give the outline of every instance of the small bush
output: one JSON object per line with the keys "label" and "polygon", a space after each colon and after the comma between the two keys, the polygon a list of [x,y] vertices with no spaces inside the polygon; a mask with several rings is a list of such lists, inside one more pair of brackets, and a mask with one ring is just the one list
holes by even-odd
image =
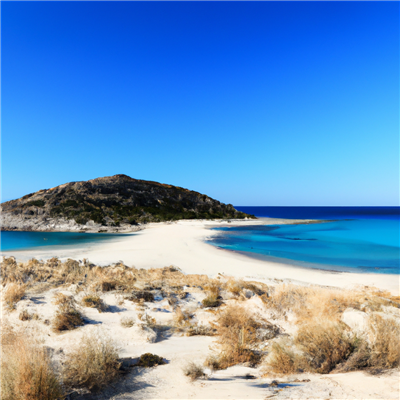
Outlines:
{"label": "small bush", "polygon": [[191,325],[187,328],[186,335],[187,336],[215,336],[216,334],[216,329],[209,326],[207,326],[200,324],[194,324],[196,325]]}
{"label": "small bush", "polygon": [[209,285],[205,288],[208,295],[207,296],[202,302],[203,307],[207,308],[211,307],[209,308],[219,307],[221,303],[220,299],[221,299],[220,295],[220,291],[219,287],[215,284],[210,284],[212,285]]}
{"label": "small bush", "polygon": [[2,337],[0,374],[1,386],[1,396],[3,400],[23,400],[27,399],[32,400],[53,400],[60,399],[63,394],[62,388],[55,371],[52,366],[50,358],[43,346],[35,342],[31,338],[21,334],[16,333],[11,330],[5,331],[3,325]]}
{"label": "small bush", "polygon": [[106,292],[110,291],[115,290],[117,283],[117,282],[109,280],[102,280],[104,281],[100,282],[100,289],[102,292]]}
{"label": "small bush", "polygon": [[175,325],[179,327],[184,326],[188,324],[191,318],[191,315],[188,313],[184,311],[179,307],[177,307],[175,311],[174,320]]}
{"label": "small bush", "polygon": [[204,373],[204,369],[199,365],[193,362],[188,363],[183,369],[184,375],[188,377],[193,381],[201,378],[205,378],[206,374]]}
{"label": "small bush", "polygon": [[295,340],[295,342],[303,352],[304,369],[311,372],[328,373],[331,371],[340,363],[348,359],[354,349],[354,343],[345,332],[344,325],[327,321],[324,323],[318,323],[303,325],[298,331]]}
{"label": "small bush", "polygon": [[377,368],[394,368],[400,366],[400,348],[399,344],[400,338],[400,325],[392,319],[384,319],[377,315],[376,315],[371,318],[370,328],[372,332],[371,351],[369,363],[369,366]]}
{"label": "small bush", "polygon": [[135,323],[135,322],[134,318],[130,317],[123,317],[120,322],[121,326],[125,328],[129,328],[133,326]]}
{"label": "small bush", "polygon": [[39,318],[39,317],[37,313],[32,314],[30,313],[25,309],[24,310],[23,309],[19,315],[19,319],[22,321],[32,320],[30,319],[38,320]]}
{"label": "small bush", "polygon": [[92,308],[96,308],[99,312],[103,312],[107,310],[108,306],[106,305],[98,294],[88,294],[83,297],[81,301],[84,306],[87,307]]}
{"label": "small bush", "polygon": [[59,293],[55,297],[54,304],[58,305],[58,308],[54,317],[52,323],[53,330],[57,332],[76,329],[78,327],[84,325],[83,318],[80,312],[76,308],[76,303],[73,296],[69,296]]}
{"label": "small bush", "polygon": [[299,368],[298,364],[298,360],[296,356],[289,348],[286,344],[275,342],[272,346],[270,357],[269,366],[272,370],[274,372],[278,374],[293,374],[297,372]]}
{"label": "small bush", "polygon": [[24,297],[26,288],[25,285],[21,285],[14,283],[10,283],[7,288],[4,294],[4,301],[7,307],[10,311],[14,310],[16,307],[16,303],[17,303]]}
{"label": "small bush", "polygon": [[67,387],[83,387],[92,390],[99,390],[106,386],[115,379],[119,373],[120,363],[118,360],[118,350],[113,341],[109,337],[93,334],[83,336],[82,340],[68,353],[65,361],[63,374],[65,383]]}
{"label": "small bush", "polygon": [[245,309],[241,307],[229,306],[222,312],[213,327],[217,330],[218,342],[221,346],[221,353],[217,356],[218,360],[217,364],[219,369],[224,369],[230,366],[242,363],[249,363],[253,366],[260,361],[261,357],[254,348],[256,344],[260,342],[260,337],[257,331],[267,327],[274,327],[269,322],[260,318],[257,320]]}
{"label": "small bush", "polygon": [[157,355],[149,353],[144,353],[146,354],[141,355],[137,364],[135,365],[148,368],[155,366],[166,364],[166,363],[163,359],[163,358]]}
{"label": "small bush", "polygon": [[127,299],[134,302],[154,302],[154,295],[150,292],[145,290],[143,291],[136,291],[132,292],[132,295]]}

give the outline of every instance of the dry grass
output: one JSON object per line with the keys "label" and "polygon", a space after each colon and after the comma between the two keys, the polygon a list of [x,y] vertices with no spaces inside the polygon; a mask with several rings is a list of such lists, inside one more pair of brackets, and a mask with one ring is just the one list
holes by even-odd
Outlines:
{"label": "dry grass", "polygon": [[133,326],[135,323],[135,319],[131,317],[122,317],[120,323],[121,326],[125,328],[129,328]]}
{"label": "dry grass", "polygon": [[303,353],[299,363],[307,372],[328,373],[334,369],[338,364],[349,358],[355,347],[353,338],[349,337],[345,330],[344,324],[334,323],[330,321],[323,321],[323,322],[305,325],[300,328],[295,338],[295,343]]}
{"label": "dry grass", "polygon": [[203,307],[207,308],[209,307],[213,308],[214,307],[219,307],[221,303],[220,298],[221,300],[220,293],[220,288],[218,284],[213,282],[205,286],[205,288],[207,295],[207,296],[202,302]]}
{"label": "dry grass", "polygon": [[24,297],[26,289],[26,286],[23,284],[13,283],[9,283],[5,291],[3,296],[3,300],[5,303],[8,310],[11,311],[15,309],[16,308],[16,304]]}
{"label": "dry grass", "polygon": [[276,287],[271,295],[261,297],[265,304],[279,315],[283,316],[291,312],[295,314],[299,323],[301,324],[313,319],[324,318],[335,320],[339,320],[342,313],[346,308],[352,308],[365,311],[380,311],[383,306],[392,306],[400,308],[400,304],[397,297],[391,296],[389,292],[381,291],[375,288],[364,287],[357,290],[348,290],[315,286],[299,286],[292,284],[284,284]]}
{"label": "dry grass", "polygon": [[54,331],[59,332],[67,330],[71,330],[75,329],[80,326],[84,325],[82,314],[77,310],[76,306],[76,302],[73,296],[68,296],[58,292],[55,296],[53,304],[58,305],[58,308],[52,322],[52,327]]}
{"label": "dry grass", "polygon": [[177,308],[176,306],[174,317],[174,323],[176,327],[184,327],[190,325],[191,315],[191,314],[185,311],[184,311],[178,306]]}
{"label": "dry grass", "polygon": [[345,362],[351,355],[356,347],[355,338],[349,336],[345,330],[344,324],[337,323],[327,320],[316,323],[312,323],[301,326],[294,338],[294,343],[301,352],[295,352],[287,341],[278,342],[273,344],[268,365],[273,372],[280,374],[289,374],[302,371],[321,373],[328,373],[335,369],[338,365]]}
{"label": "dry grass", "polygon": [[158,288],[181,288],[185,286],[205,286],[212,281],[207,275],[186,275],[176,268],[171,266],[169,267],[145,270],[126,266],[122,262],[104,267],[96,266],[85,259],[82,263],[69,259],[62,263],[57,257],[44,261],[33,259],[25,263],[17,263],[14,257],[4,257],[0,265],[0,274],[1,284],[13,283],[26,284],[29,289],[40,288],[42,284],[46,282],[46,289],[50,287],[59,287],[63,285],[78,284],[79,290],[82,288],[94,291],[105,291],[116,290],[120,292],[131,293],[139,287]]}
{"label": "dry grass", "polygon": [[214,368],[220,369],[224,369],[230,366],[242,363],[249,363],[253,366],[260,361],[261,357],[255,349],[256,345],[261,342],[258,332],[260,329],[273,328],[273,325],[261,318],[257,319],[249,313],[249,311],[242,307],[230,305],[225,310],[221,312],[218,319],[215,324],[212,324],[215,329],[218,336],[218,342],[222,350],[217,357],[217,361],[212,363]]}
{"label": "dry grass", "polygon": [[22,321],[34,320],[38,320],[39,319],[39,315],[36,313],[32,313],[32,314],[28,312],[29,311],[25,309],[21,311],[19,315],[19,319]]}
{"label": "dry grass", "polygon": [[268,364],[269,369],[278,374],[293,374],[299,371],[298,358],[292,350],[289,344],[285,341],[273,343]]}
{"label": "dry grass", "polygon": [[400,325],[391,319],[385,319],[377,315],[374,315],[370,322],[371,336],[371,353],[369,362],[369,366],[373,367],[390,368],[400,367]]}
{"label": "dry grass", "polygon": [[203,380],[206,376],[206,375],[202,366],[193,362],[189,362],[183,369],[184,375],[188,377],[193,381],[203,378]]}
{"label": "dry grass", "polygon": [[2,332],[1,361],[1,399],[6,400],[53,400],[60,399],[63,393],[62,388],[57,375],[52,366],[50,358],[44,347],[39,343],[34,341],[30,336],[25,333],[15,332],[8,326],[2,325]]}
{"label": "dry grass", "polygon": [[338,372],[345,372],[363,369],[378,368],[395,368],[400,366],[400,350],[399,346],[400,334],[400,327],[393,319],[384,319],[377,315],[372,315],[370,322],[370,343],[363,337],[351,336],[346,330],[344,325],[330,321],[325,321],[301,326],[294,338],[294,343],[300,351],[295,353],[287,342],[273,343],[268,366],[274,373],[287,374],[304,371],[321,373]]}
{"label": "dry grass", "polygon": [[87,293],[81,300],[82,305],[86,307],[92,308],[96,308],[99,312],[102,312],[107,311],[108,307],[97,293]]}
{"label": "dry grass", "polygon": [[118,349],[110,338],[103,335],[98,335],[93,333],[84,336],[71,351],[67,355],[63,372],[64,378],[64,382],[68,387],[73,388],[83,387],[92,390],[100,390],[111,382],[116,379],[119,374],[120,363],[118,360]]}

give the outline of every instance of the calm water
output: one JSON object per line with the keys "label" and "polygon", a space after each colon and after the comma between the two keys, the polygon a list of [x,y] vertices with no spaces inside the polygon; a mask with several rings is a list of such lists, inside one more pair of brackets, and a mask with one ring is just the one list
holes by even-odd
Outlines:
{"label": "calm water", "polygon": [[399,274],[400,256],[399,242],[400,222],[400,207],[235,207],[241,211],[253,214],[260,217],[319,219],[327,219],[335,221],[318,224],[251,226],[220,228],[215,228],[222,233],[212,239],[211,244],[227,249],[244,252],[250,255],[281,262],[288,262],[308,267],[354,272],[392,273]]}
{"label": "calm water", "polygon": [[31,249],[46,246],[65,246],[74,247],[106,240],[113,240],[125,235],[123,234],[109,234],[87,233],[63,232],[10,232],[6,231],[1,233],[1,246],[0,244],[1,251],[11,251]]}

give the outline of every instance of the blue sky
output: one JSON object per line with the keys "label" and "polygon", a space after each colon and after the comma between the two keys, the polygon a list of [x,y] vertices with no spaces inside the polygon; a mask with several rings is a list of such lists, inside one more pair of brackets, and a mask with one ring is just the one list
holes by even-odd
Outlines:
{"label": "blue sky", "polygon": [[236,205],[399,205],[399,2],[1,2],[2,40],[2,200],[6,201],[42,189],[69,182],[123,173],[136,178],[168,183],[205,193],[219,200]]}

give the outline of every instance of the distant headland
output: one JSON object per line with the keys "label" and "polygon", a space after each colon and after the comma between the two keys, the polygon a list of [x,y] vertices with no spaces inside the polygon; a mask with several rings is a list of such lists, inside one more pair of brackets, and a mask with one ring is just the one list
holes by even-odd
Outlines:
{"label": "distant headland", "polygon": [[224,204],[203,194],[176,186],[149,181],[134,179],[126,175],[121,174],[108,177],[103,177],[85,181],[67,183],[50,189],[41,190],[1,204],[2,211],[0,221],[2,230],[31,231],[84,231],[99,232],[132,231],[137,230],[140,225],[151,222],[171,221],[185,219],[234,219],[257,218],[251,215],[238,211],[230,204]]}

